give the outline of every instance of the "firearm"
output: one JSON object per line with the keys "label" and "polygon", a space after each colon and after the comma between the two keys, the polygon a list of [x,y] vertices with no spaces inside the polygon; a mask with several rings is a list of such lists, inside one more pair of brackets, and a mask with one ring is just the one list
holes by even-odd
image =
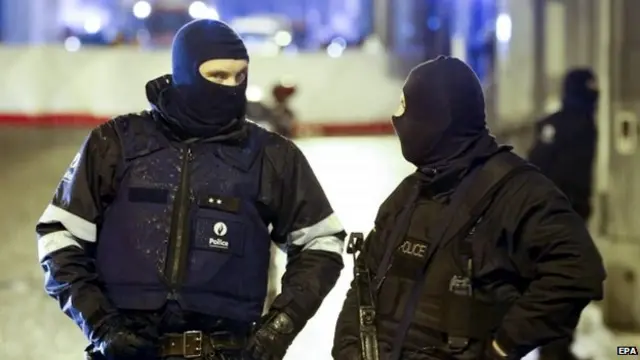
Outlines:
{"label": "firearm", "polygon": [[358,232],[350,234],[346,249],[347,253],[353,255],[354,263],[354,274],[359,313],[360,341],[360,349],[362,360],[379,360],[379,352],[377,336],[377,330],[375,324],[375,318],[376,316],[374,299],[372,291],[372,281],[370,272],[365,263],[364,258],[358,256],[362,251],[364,244],[364,237],[363,233]]}

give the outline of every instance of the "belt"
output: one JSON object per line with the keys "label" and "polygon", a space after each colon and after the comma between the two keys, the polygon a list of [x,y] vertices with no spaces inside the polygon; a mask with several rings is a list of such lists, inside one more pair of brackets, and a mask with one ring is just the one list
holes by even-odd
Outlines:
{"label": "belt", "polygon": [[171,333],[163,335],[160,342],[161,350],[161,357],[179,356],[188,359],[194,359],[213,354],[219,351],[226,351],[241,350],[244,346],[244,339],[235,336],[228,332],[204,333],[201,331],[188,331],[183,333]]}

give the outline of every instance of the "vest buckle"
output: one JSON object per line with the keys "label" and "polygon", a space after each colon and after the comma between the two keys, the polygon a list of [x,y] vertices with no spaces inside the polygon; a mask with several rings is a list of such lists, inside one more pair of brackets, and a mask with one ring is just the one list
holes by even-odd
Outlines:
{"label": "vest buckle", "polygon": [[468,338],[460,337],[448,337],[447,345],[448,345],[449,350],[455,353],[463,351],[467,348],[469,344],[469,340]]}
{"label": "vest buckle", "polygon": [[203,353],[202,349],[203,337],[203,331],[187,331],[183,333],[183,357],[186,359],[191,359],[198,358],[202,357]]}
{"label": "vest buckle", "polygon": [[457,295],[462,296],[472,296],[472,288],[471,281],[468,277],[464,276],[455,276],[451,278],[449,285],[449,291]]}

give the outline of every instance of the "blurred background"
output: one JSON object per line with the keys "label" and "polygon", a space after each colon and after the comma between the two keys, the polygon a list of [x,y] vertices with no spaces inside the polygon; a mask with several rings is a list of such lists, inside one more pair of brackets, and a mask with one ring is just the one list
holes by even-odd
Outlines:
{"label": "blurred background", "polygon": [[[600,101],[596,118],[598,137],[593,196],[594,212],[589,225],[605,258],[609,273],[604,301],[597,305],[609,330],[615,333],[614,345],[640,345],[640,303],[640,155],[638,151],[640,100],[640,23],[640,0],[258,0],[0,0],[0,159],[1,239],[0,244],[0,359],[81,359],[85,342],[77,329],[42,292],[42,273],[37,261],[34,225],[52,196],[53,191],[89,129],[112,116],[147,109],[144,86],[147,81],[170,71],[169,48],[174,31],[193,18],[215,18],[228,22],[246,41],[252,55],[247,96],[253,105],[250,116],[294,138],[311,162],[337,212],[349,231],[368,231],[381,201],[412,169],[402,158],[388,118],[398,106],[403,80],[412,66],[442,53],[462,58],[477,72],[486,92],[488,121],[495,135],[525,156],[533,143],[535,121],[559,108],[562,77],[568,69],[578,66],[592,68],[598,77]],[[330,359],[331,333],[351,275],[349,259],[343,277],[318,314],[298,338],[288,359]]]}

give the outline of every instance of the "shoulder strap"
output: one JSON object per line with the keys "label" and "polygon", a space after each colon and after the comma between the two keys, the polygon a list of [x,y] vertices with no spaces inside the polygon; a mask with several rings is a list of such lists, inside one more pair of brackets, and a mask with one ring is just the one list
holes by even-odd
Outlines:
{"label": "shoulder strap", "polygon": [[474,180],[473,184],[462,201],[463,208],[461,210],[466,212],[468,217],[472,218],[477,217],[490,205],[492,198],[505,182],[524,171],[533,171],[537,170],[534,166],[510,151],[506,151],[495,155],[484,164]]}
{"label": "shoulder strap", "polygon": [[461,232],[469,229],[482,215],[489,206],[494,195],[506,181],[521,171],[535,169],[512,152],[502,152],[491,157],[488,161],[472,170],[460,183],[452,196],[450,203],[444,208],[428,233],[429,244],[422,269],[416,277],[412,290],[405,306],[404,313],[393,343],[391,360],[396,360],[400,359],[403,342],[412,319],[423,286],[426,269],[437,250]]}

